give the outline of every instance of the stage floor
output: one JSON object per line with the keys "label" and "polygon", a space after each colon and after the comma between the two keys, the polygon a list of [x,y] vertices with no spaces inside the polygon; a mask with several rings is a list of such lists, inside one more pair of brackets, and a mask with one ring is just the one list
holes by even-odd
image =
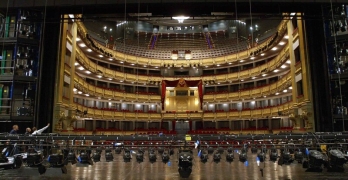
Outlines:
{"label": "stage floor", "polygon": [[[124,164],[122,155],[114,155],[114,162],[105,162],[105,158],[102,156],[101,162],[94,163],[94,166],[82,167],[76,167],[76,165],[67,165],[68,173],[62,175],[60,168],[49,168],[44,175],[39,175],[37,168],[21,167],[20,169],[8,170],[0,170],[0,180],[6,179],[17,180],[38,179],[61,180],[67,179],[84,180],[158,180],[174,180],[181,179],[178,172],[177,155],[171,156],[171,163],[165,164],[159,161],[151,164],[146,155],[143,163],[136,163],[134,155],[131,162]],[[256,160],[256,154],[248,153],[248,167],[238,161],[238,157],[236,153],[234,162],[230,163],[226,162],[224,154],[220,163],[212,162],[212,155],[209,155],[209,161],[203,165],[197,155],[197,151],[195,151],[194,165],[192,173],[190,177],[185,179],[200,180],[259,180],[306,180],[337,180],[342,179],[346,180],[348,176],[348,166],[345,166],[346,171],[341,173],[337,172],[329,172],[325,169],[321,172],[307,172],[302,168],[302,164],[295,163],[281,166],[268,160],[263,164],[259,165],[264,168],[264,177],[261,176],[260,169],[257,165]],[[158,159],[159,160],[161,156],[157,155]]]}

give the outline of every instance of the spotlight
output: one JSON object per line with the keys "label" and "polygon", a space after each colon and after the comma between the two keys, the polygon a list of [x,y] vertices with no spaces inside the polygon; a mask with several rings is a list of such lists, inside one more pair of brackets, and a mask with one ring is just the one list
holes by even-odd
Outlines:
{"label": "spotlight", "polygon": [[106,147],[105,152],[105,156],[106,162],[108,162],[113,161],[114,157],[113,159],[112,149],[111,151],[110,147]]}
{"label": "spotlight", "polygon": [[169,162],[170,158],[170,156],[168,152],[164,151],[162,154],[162,162],[165,163]]}
{"label": "spotlight", "polygon": [[278,165],[288,164],[286,165],[288,165],[293,162],[293,160],[289,151],[287,147],[285,147],[281,154],[281,155],[278,161]]}
{"label": "spotlight", "polygon": [[132,158],[131,157],[131,153],[129,149],[125,149],[124,151],[124,155],[123,156],[124,162],[130,162]]}
{"label": "spotlight", "polygon": [[144,156],[144,151],[141,149],[139,149],[136,155],[136,161],[139,163],[143,162]]}
{"label": "spotlight", "polygon": [[54,145],[51,149],[51,153],[48,157],[47,159],[50,164],[51,167],[59,167],[64,165],[64,157],[61,151],[62,150],[60,150],[55,146]]}
{"label": "spotlight", "polygon": [[90,156],[91,154],[91,150],[82,150],[80,153],[79,158],[78,156],[78,161],[82,164],[86,164],[93,165],[93,161],[92,161]]}
{"label": "spotlight", "polygon": [[308,155],[308,159],[303,162],[303,168],[307,168],[307,171],[311,171],[320,172],[322,171],[322,166],[324,162],[325,158],[325,156],[320,152],[316,150],[310,150],[309,152],[307,148],[306,150],[306,154]]}
{"label": "spotlight", "polygon": [[192,165],[193,154],[191,150],[187,149],[180,149],[178,154],[179,160],[178,158],[179,163],[178,164],[178,170],[181,178],[188,178],[190,175],[192,171]]}
{"label": "spotlight", "polygon": [[221,156],[219,152],[215,152],[217,153],[214,153],[213,157],[213,161],[217,163],[219,163],[221,158]]}
{"label": "spotlight", "polygon": [[329,165],[328,167],[330,171],[344,172],[344,168],[343,166],[347,161],[344,154],[339,150],[337,149],[332,149],[334,150],[330,150],[328,154],[329,156]]}
{"label": "spotlight", "polygon": [[278,157],[278,153],[276,147],[273,145],[270,152],[270,160],[274,162],[277,161]]}
{"label": "spotlight", "polygon": [[208,153],[204,150],[200,150],[200,155],[199,153],[200,160],[202,163],[206,163],[208,160]]}
{"label": "spotlight", "polygon": [[67,163],[75,164],[77,163],[76,158],[76,154],[75,156],[74,150],[70,149],[69,151],[69,149],[65,149],[64,151],[65,155],[67,158],[65,162],[65,165],[69,164]]}
{"label": "spotlight", "polygon": [[149,155],[148,153],[149,159],[149,161],[152,163],[156,162],[157,158],[156,153],[155,155],[155,150],[152,148],[149,149]]}
{"label": "spotlight", "polygon": [[32,149],[28,149],[27,156],[27,166],[31,167],[34,166],[40,165],[43,160],[43,156],[41,151],[36,151],[35,149],[31,148]]}
{"label": "spotlight", "polygon": [[244,146],[241,150],[240,154],[239,155],[239,160],[244,163],[246,160],[247,162],[247,148],[245,144]]}
{"label": "spotlight", "polygon": [[301,149],[297,149],[299,150],[295,151],[294,156],[295,159],[298,163],[302,163],[303,159],[303,151],[302,153]]}

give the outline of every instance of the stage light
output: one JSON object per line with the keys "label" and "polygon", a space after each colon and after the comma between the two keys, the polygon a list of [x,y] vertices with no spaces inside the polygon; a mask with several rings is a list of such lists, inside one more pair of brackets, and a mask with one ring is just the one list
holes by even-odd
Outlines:
{"label": "stage light", "polygon": [[114,158],[113,157],[112,150],[108,147],[106,147],[105,152],[105,156],[106,162],[114,161],[113,160]]}
{"label": "stage light", "polygon": [[322,171],[322,166],[324,162],[325,158],[326,159],[324,155],[320,152],[316,150],[308,150],[306,147],[306,153],[308,157],[308,159],[303,162],[303,168],[307,168],[307,171],[311,171],[320,172]]}
{"label": "stage light", "polygon": [[302,163],[303,159],[303,153],[299,148],[296,152],[295,150],[294,156],[295,160],[299,163]]}
{"label": "stage light", "polygon": [[167,163],[170,159],[170,154],[169,156],[168,152],[164,151],[162,154],[162,161],[163,163]]}
{"label": "stage light", "polygon": [[31,167],[34,166],[40,165],[43,160],[43,156],[41,151],[37,151],[34,149],[28,149],[27,154],[27,166]]}
{"label": "stage light", "polygon": [[60,149],[59,149],[55,146],[54,145],[51,149],[51,153],[48,157],[47,159],[50,164],[51,167],[62,167],[60,166],[64,165],[64,157]]}
{"label": "stage light", "polygon": [[278,165],[282,165],[284,164],[288,165],[293,162],[292,156],[291,155],[287,147],[285,147],[281,154],[281,155],[278,161]]}
{"label": "stage light", "polygon": [[130,162],[132,158],[131,155],[131,151],[129,149],[125,149],[124,151],[124,155],[123,156],[124,162]]}
{"label": "stage light", "polygon": [[245,162],[247,161],[247,147],[245,144],[244,146],[241,150],[239,156],[239,161],[244,163]]}
{"label": "stage light", "polygon": [[273,145],[270,151],[270,160],[274,162],[277,161],[278,157],[278,153],[276,147]]}
{"label": "stage light", "polygon": [[93,161],[92,161],[90,156],[91,154],[91,150],[82,150],[80,153],[79,158],[78,156],[78,161],[82,164],[86,164],[93,165]]}
{"label": "stage light", "polygon": [[191,150],[187,149],[183,148],[185,149],[180,149],[178,155],[179,159],[178,160],[178,170],[181,178],[188,178],[190,175],[192,171],[192,163],[193,155]]}
{"label": "stage light", "polygon": [[155,155],[155,151],[152,147],[151,149],[150,147],[148,157],[149,157],[149,161],[152,163],[156,162],[157,158],[156,153]]}
{"label": "stage light", "polygon": [[219,152],[215,152],[217,153],[214,153],[213,157],[213,161],[216,163],[219,163],[221,159],[221,156]]}
{"label": "stage light", "polygon": [[344,165],[347,161],[345,154],[341,153],[343,152],[337,149],[333,149],[328,152],[329,157],[329,165],[328,167],[329,171],[342,172],[344,171]]}
{"label": "stage light", "polygon": [[209,159],[208,154],[205,150],[200,150],[199,153],[200,160],[202,163],[206,163],[208,160]]}

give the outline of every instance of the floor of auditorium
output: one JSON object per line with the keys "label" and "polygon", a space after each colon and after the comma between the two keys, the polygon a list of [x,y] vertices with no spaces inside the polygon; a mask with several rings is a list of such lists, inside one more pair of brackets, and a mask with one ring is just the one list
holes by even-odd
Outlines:
{"label": "floor of auditorium", "polygon": [[[115,180],[171,180],[184,179],[186,178],[180,178],[178,171],[177,159],[176,155],[172,156],[170,163],[165,164],[159,161],[160,156],[158,155],[157,162],[151,164],[145,155],[144,163],[136,163],[134,156],[131,162],[125,164],[123,161],[122,155],[114,155],[114,162],[105,162],[105,158],[102,157],[101,162],[97,162],[93,166],[83,167],[78,167],[75,165],[67,165],[68,173],[66,174],[62,174],[60,169],[49,168],[44,175],[39,175],[37,168],[23,167],[19,169],[4,170],[0,170],[0,176],[2,180],[7,179],[17,180],[38,179],[61,180],[67,179],[84,180],[106,180],[110,179]],[[191,177],[185,179],[193,180],[225,180],[229,179],[234,180],[299,180],[307,179],[318,180],[330,180],[347,179],[348,175],[348,166],[345,166],[346,170],[345,172],[329,172],[325,169],[321,172],[306,172],[306,169],[303,169],[301,164],[295,163],[281,166],[268,160],[258,168],[256,161],[256,154],[248,154],[248,166],[238,161],[238,157],[235,152],[235,161],[231,163],[225,162],[225,155],[223,155],[220,163],[212,162],[212,155],[209,155],[209,160],[207,163],[203,164],[197,156],[197,151],[195,151],[194,165]],[[264,171],[263,177],[261,176],[260,167],[263,167]]]}

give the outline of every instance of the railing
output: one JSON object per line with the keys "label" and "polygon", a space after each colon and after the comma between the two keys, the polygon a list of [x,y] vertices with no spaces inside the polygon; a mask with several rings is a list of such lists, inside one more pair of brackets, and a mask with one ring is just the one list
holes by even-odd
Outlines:
{"label": "railing", "polygon": [[169,120],[182,119],[193,120],[197,119],[201,119],[209,121],[214,120],[235,120],[255,118],[261,118],[269,116],[279,116],[279,111],[286,115],[292,109],[293,103],[292,101],[281,105],[259,109],[254,109],[238,111],[228,112],[213,112],[209,113],[199,112],[194,112],[186,113],[188,112],[165,113],[166,112],[158,113],[149,113],[145,112],[141,113],[137,112],[126,112],[105,110],[90,108],[76,103],[75,105],[79,111],[87,111],[86,117],[101,120],[114,120],[131,121],[135,120],[142,121],[140,120],[147,121],[149,120],[154,121],[159,121],[167,119]]}
{"label": "railing", "polygon": [[[241,59],[250,57],[252,55],[256,52],[260,52],[268,50],[273,44],[278,42],[282,37],[285,34],[288,20],[282,20],[278,26],[277,37],[277,41],[271,38],[259,45],[250,49],[245,50],[236,54],[232,54],[215,58],[210,58],[198,60],[191,60],[191,64],[201,64],[204,66],[216,64],[222,64],[228,62],[235,62]],[[156,59],[140,57],[123,53],[107,48],[96,41],[92,40],[96,48],[92,47],[90,42],[87,38],[88,33],[86,28],[82,22],[76,22],[78,26],[77,27],[79,33],[81,38],[85,41],[87,46],[93,50],[105,53],[118,60],[127,61],[130,63],[146,65],[160,66],[164,63],[162,59]],[[165,64],[187,64],[186,60],[175,60],[177,61],[169,60],[165,60]],[[81,16],[80,14],[75,16]]]}
{"label": "railing", "polygon": [[82,78],[76,74],[75,73],[74,84],[75,88],[83,92],[83,93],[101,97],[106,98],[112,98],[120,100],[144,101],[153,102],[160,102],[161,98],[160,95],[151,95],[143,94],[129,93],[117,91],[114,91],[110,89],[106,89],[98,87],[95,86],[88,83]]}
{"label": "railing", "polygon": [[208,94],[204,95],[203,100],[206,101],[212,102],[216,101],[231,100],[236,100],[250,98],[255,97],[267,96],[271,94],[273,94],[277,92],[280,92],[285,89],[291,85],[291,74],[287,72],[281,79],[274,83],[261,87],[248,90],[244,90],[236,92],[226,93],[212,94]]}
{"label": "railing", "polygon": [[[250,69],[238,72],[226,74],[208,76],[196,77],[187,77],[187,79],[192,80],[213,81],[211,80],[219,81],[223,82],[227,80],[238,80],[260,75],[274,70],[275,69],[280,67],[287,59],[289,57],[288,46],[285,46],[279,54],[270,61],[260,66]],[[150,81],[155,81],[159,82],[165,79],[168,80],[176,80],[180,77],[168,77],[156,76],[138,75],[126,73],[109,69],[99,65],[93,62],[82,52],[80,48],[76,46],[76,57],[78,62],[88,70],[93,73],[97,73],[97,71],[102,72],[104,77],[118,79],[122,79],[130,81],[134,81],[142,83],[146,83]],[[69,42],[71,43],[71,38],[67,37]]]}

